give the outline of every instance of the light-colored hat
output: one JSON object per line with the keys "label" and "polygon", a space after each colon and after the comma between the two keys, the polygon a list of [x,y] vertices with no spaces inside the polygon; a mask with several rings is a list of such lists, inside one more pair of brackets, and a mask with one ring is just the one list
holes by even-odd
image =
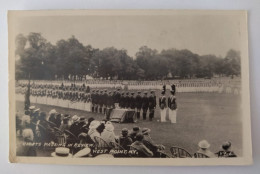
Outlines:
{"label": "light-colored hat", "polygon": [[72,154],[68,152],[71,150],[68,148],[62,147],[58,147],[54,150],[56,151],[52,153],[51,156],[54,157],[72,157]]}
{"label": "light-colored hat", "polygon": [[33,106],[30,106],[29,109],[31,110],[33,110],[37,107]]}
{"label": "light-colored hat", "polygon": [[152,131],[148,128],[143,128],[142,131],[143,134],[146,134],[151,132]]}
{"label": "light-colored hat", "polygon": [[210,145],[207,140],[203,140],[199,142],[198,145],[200,148],[205,149],[209,148],[210,146]]}
{"label": "light-colored hat", "polygon": [[80,119],[80,117],[76,115],[75,114],[72,118],[72,121],[75,122],[79,121]]}
{"label": "light-colored hat", "polygon": [[28,140],[33,141],[33,133],[32,129],[27,128],[22,131],[22,135],[23,139],[27,139]]}
{"label": "light-colored hat", "polygon": [[90,154],[91,150],[91,149],[87,147],[77,152],[73,157],[77,158],[84,157]]}
{"label": "light-colored hat", "polygon": [[55,109],[51,109],[53,110],[50,110],[49,115],[54,114],[58,113],[57,112]]}
{"label": "light-colored hat", "polygon": [[114,129],[114,128],[113,124],[109,123],[107,124],[105,124],[105,129],[108,131],[112,132]]}
{"label": "light-colored hat", "polygon": [[96,120],[93,120],[90,125],[89,128],[92,129],[96,129],[100,124],[100,122]]}

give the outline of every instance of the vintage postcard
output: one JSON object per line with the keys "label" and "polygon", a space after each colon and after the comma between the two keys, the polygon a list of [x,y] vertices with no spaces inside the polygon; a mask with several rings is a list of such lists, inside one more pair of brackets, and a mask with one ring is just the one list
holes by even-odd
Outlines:
{"label": "vintage postcard", "polygon": [[249,71],[247,16],[247,11],[185,10],[50,10],[48,11],[8,11],[9,46],[9,74],[10,144],[9,161],[13,163],[72,164],[89,165],[134,165],[167,166],[222,165],[252,165],[252,153],[250,111]]}

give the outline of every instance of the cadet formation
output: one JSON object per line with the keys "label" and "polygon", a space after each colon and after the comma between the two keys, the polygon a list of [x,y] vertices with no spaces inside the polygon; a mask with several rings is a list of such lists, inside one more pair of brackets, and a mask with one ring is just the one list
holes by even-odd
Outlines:
{"label": "cadet formation", "polygon": [[[138,119],[148,120],[152,121],[154,117],[156,106],[157,108],[157,101],[156,96],[154,90],[144,91],[123,90],[120,88],[113,90],[109,89],[91,89],[87,86],[83,85],[77,86],[74,84],[69,85],[71,86],[66,86],[62,83],[61,85],[55,85],[47,84],[49,85],[39,84],[30,84],[30,102],[35,103],[58,106],[61,107],[81,110],[85,110],[91,112],[103,114],[105,115],[106,119],[110,120],[110,114],[113,109],[128,109],[135,110],[137,118]],[[169,118],[172,123],[176,123],[176,110],[177,108],[175,94],[175,85],[172,85],[171,94],[168,98],[165,96],[166,92],[166,87],[164,84],[161,94],[163,95],[158,98],[161,120],[160,118],[161,123],[166,121],[166,111],[169,107]],[[28,92],[28,84],[19,84],[16,88],[16,93],[21,94],[20,97],[24,98],[25,95],[28,99],[28,94],[24,95]],[[29,106],[31,104],[25,104],[25,106]]]}

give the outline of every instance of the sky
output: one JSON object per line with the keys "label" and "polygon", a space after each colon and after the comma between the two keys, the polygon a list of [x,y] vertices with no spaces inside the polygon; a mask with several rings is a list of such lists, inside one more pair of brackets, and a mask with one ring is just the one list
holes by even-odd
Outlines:
{"label": "sky", "polygon": [[15,30],[16,35],[20,33],[27,35],[31,32],[37,32],[41,33],[43,37],[53,44],[62,39],[68,39],[73,35],[81,42],[85,45],[91,45],[92,47],[101,49],[112,46],[118,49],[126,49],[129,55],[135,58],[135,55],[141,46],[147,46],[153,49],[160,51],[164,49],[174,48],[179,49],[188,49],[200,55],[211,54],[224,57],[229,49],[234,49],[240,51],[241,40],[240,33],[240,22],[241,18],[237,15],[219,15],[212,14],[208,15],[202,14],[198,14],[194,15],[190,14],[177,14],[173,15],[122,15],[124,16],[116,15],[109,16],[103,15],[94,15],[88,16],[84,15],[48,16],[23,16],[19,18],[16,23]]}

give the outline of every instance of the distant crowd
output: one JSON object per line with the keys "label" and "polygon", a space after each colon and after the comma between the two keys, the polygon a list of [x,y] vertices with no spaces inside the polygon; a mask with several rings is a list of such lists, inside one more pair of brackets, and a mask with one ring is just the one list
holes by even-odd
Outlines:
{"label": "distant crowd", "polygon": [[[34,106],[30,106],[28,110],[25,111],[23,115],[16,114],[16,129],[18,141],[17,152],[17,156],[35,156],[39,155],[38,152],[46,152],[49,151],[41,146],[24,146],[20,144],[26,143],[30,144],[35,142],[44,144],[45,143],[56,144],[60,146],[50,150],[50,155],[54,157],[101,157],[105,155],[108,157],[139,157],[144,158],[148,157],[163,158],[188,158],[192,157],[197,158],[232,157],[236,157],[236,155],[231,149],[231,142],[224,142],[221,150],[215,153],[210,151],[210,144],[205,140],[200,141],[198,144],[198,151],[192,154],[180,147],[173,146],[170,148],[171,154],[165,153],[165,145],[155,143],[150,134],[152,130],[148,128],[141,128],[134,126],[132,130],[130,130],[123,128],[120,135],[116,135],[114,131],[114,125],[112,122],[105,120],[100,121],[93,118],[89,118],[86,121],[86,117],[76,115],[72,116],[66,114],[62,114],[53,109],[47,114]],[[87,144],[90,145],[86,147],[76,146],[72,146],[68,147],[68,144]],[[97,150],[107,152],[102,154],[97,153]],[[125,151],[129,153],[115,153],[118,152],[125,152]]]}

